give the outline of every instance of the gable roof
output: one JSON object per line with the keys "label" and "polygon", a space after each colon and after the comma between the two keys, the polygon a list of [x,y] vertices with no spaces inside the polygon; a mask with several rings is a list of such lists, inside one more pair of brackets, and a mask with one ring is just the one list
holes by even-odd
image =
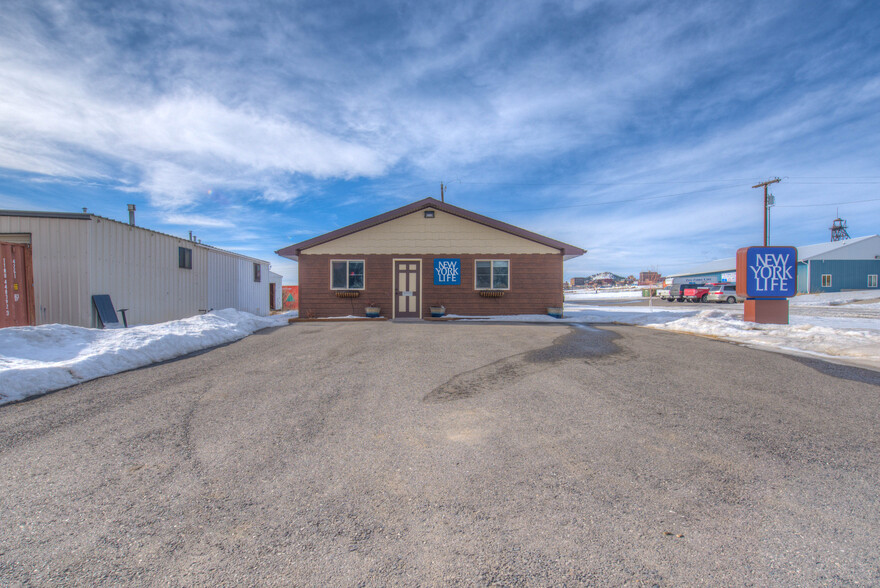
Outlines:
{"label": "gable roof", "polygon": [[804,261],[821,256],[836,250],[840,249],[865,241],[878,238],[878,235],[870,235],[859,237],[838,241],[828,242],[798,247],[798,255],[799,261]]}
{"label": "gable roof", "polygon": [[184,241],[190,246],[203,248],[235,256],[244,259],[269,265],[269,261],[245,255],[187,238],[158,231],[139,225],[130,225],[125,222],[91,213],[71,213],[48,211],[0,210],[0,217],[50,218],[58,219],[87,220],[107,221],[128,226],[132,229],[151,233],[179,240]]}
{"label": "gable roof", "polygon": [[[797,247],[798,255],[798,262],[803,262],[818,258],[831,252],[872,239],[878,239],[878,235],[870,235],[845,240],[807,245]],[[671,274],[667,277],[681,277],[699,274],[734,271],[736,267],[736,257],[731,257],[711,261],[692,267],[688,271]]]}
{"label": "gable roof", "polygon": [[427,208],[431,208],[529,240],[561,251],[565,260],[583,255],[586,250],[523,229],[437,200],[429,197],[379,215],[298,243],[289,246],[276,251],[278,255],[291,259],[297,260],[300,253],[304,250],[366,229]]}

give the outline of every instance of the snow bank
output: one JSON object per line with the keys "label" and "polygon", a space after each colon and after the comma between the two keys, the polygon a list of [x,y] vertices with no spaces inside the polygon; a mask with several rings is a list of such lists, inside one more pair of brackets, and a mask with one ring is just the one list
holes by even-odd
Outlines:
{"label": "snow bank", "polygon": [[880,299],[880,290],[863,290],[859,291],[827,293],[798,295],[790,299],[790,306],[836,306],[848,304],[864,300]]}
{"label": "snow bank", "polygon": [[[555,319],[546,315],[523,315],[480,317],[461,317],[472,320],[607,324],[624,324],[715,337],[763,349],[786,353],[807,354],[843,360],[880,370],[880,304],[857,302],[878,297],[877,290],[800,296],[793,300],[789,325],[764,325],[742,321],[742,308],[721,307],[705,311],[706,305],[691,305],[673,308],[665,306],[591,306],[580,304],[565,304],[563,319]],[[794,300],[803,300],[804,304],[795,305]]]}
{"label": "snow bank", "polygon": [[170,359],[207,348],[235,341],[263,328],[285,325],[294,313],[260,317],[230,308],[171,322],[122,329],[102,330],[55,324],[32,327],[12,327],[0,329],[0,404],[69,386],[92,379]]}
{"label": "snow bank", "polygon": [[[670,322],[650,325],[652,328],[713,336],[762,348],[780,351],[793,351],[826,357],[854,360],[880,367],[880,324],[880,319],[873,321],[872,328],[841,328],[837,326],[822,326],[811,324],[809,317],[791,317],[793,324],[785,325],[771,325],[746,322],[738,315],[718,310],[707,310],[692,316],[681,318]],[[832,319],[823,319],[831,324]]]}

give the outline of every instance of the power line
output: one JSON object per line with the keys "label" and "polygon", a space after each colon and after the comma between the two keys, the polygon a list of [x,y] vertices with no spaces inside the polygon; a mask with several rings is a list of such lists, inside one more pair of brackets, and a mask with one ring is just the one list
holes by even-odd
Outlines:
{"label": "power line", "polygon": [[787,184],[798,185],[873,185],[880,184],[880,181],[867,181],[845,182],[808,182],[788,181]]}
{"label": "power line", "polygon": [[[749,183],[753,182],[755,178],[741,178],[719,179],[701,179],[689,180],[649,181],[640,182],[632,181],[582,182],[492,182],[458,181],[462,185],[513,186],[548,187],[553,186],[565,186],[569,187],[588,186],[647,185],[672,185],[710,183],[721,183],[738,182]],[[797,176],[793,177],[785,176],[786,184],[811,185],[867,185],[880,184],[880,176],[851,177],[817,176]],[[801,181],[803,180],[844,180],[856,180],[855,181]],[[788,181],[791,179],[800,181]]]}
{"label": "power line", "polygon": [[629,185],[670,185],[694,183],[710,183],[749,182],[753,181],[753,178],[734,178],[732,179],[683,180],[643,182],[609,181],[607,182],[583,182],[569,183],[547,182],[478,182],[458,181],[463,185],[486,185],[509,186],[529,186],[533,187],[556,186],[567,186],[571,187],[584,186],[606,186]]}
{"label": "power line", "polygon": [[880,201],[880,197],[875,199],[870,199],[854,201],[829,203],[815,204],[782,205],[775,205],[778,207],[808,207],[831,206],[836,206],[846,204],[850,204],[870,202]]}

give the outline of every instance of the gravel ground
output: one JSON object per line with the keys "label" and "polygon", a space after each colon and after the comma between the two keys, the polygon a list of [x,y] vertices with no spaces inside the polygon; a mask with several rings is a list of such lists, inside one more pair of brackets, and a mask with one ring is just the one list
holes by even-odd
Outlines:
{"label": "gravel ground", "polygon": [[878,373],[766,353],[722,342],[632,327],[591,328],[516,324],[382,323],[305,323],[261,332],[239,342],[188,358],[97,380],[0,410],[0,585],[528,585],[880,585],[880,434]]}

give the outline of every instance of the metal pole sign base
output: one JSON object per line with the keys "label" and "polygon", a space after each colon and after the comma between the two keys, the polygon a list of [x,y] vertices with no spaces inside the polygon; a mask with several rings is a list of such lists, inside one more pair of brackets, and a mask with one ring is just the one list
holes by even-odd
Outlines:
{"label": "metal pole sign base", "polygon": [[789,303],[787,299],[780,300],[748,299],[744,303],[744,321],[765,324],[789,324]]}

